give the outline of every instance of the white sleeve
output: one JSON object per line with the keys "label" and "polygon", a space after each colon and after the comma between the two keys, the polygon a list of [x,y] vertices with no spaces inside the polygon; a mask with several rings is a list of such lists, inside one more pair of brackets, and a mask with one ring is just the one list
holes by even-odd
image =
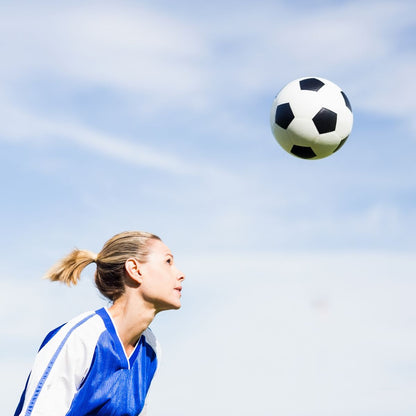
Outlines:
{"label": "white sleeve", "polygon": [[90,315],[75,323],[71,322],[64,326],[37,354],[30,376],[25,395],[25,401],[20,415],[41,416],[64,416],[70,408],[74,397],[89,370],[93,357],[97,340],[101,332],[100,330],[95,330],[94,319],[90,319]]}

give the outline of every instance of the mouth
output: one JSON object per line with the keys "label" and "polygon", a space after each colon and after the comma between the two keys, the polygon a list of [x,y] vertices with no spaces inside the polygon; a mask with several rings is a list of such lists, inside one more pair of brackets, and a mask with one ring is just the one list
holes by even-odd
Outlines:
{"label": "mouth", "polygon": [[182,290],[182,287],[176,287],[175,290],[179,292],[180,294]]}

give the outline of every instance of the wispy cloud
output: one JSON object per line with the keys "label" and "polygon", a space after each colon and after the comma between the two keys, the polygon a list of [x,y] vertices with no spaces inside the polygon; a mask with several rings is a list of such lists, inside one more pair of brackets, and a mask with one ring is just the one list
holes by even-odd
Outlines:
{"label": "wispy cloud", "polygon": [[[14,407],[40,339],[51,327],[101,302],[92,286],[69,289],[34,280],[44,272],[42,260],[58,257],[68,244],[91,243],[112,231],[138,226],[170,238],[181,250],[176,255],[186,273],[183,311],[165,315],[154,323],[165,350],[162,370],[154,391],[154,414],[176,416],[200,414],[258,414],[367,416],[375,414],[414,416],[414,357],[413,258],[415,218],[412,146],[403,151],[396,137],[411,136],[414,128],[414,1],[283,2],[193,2],[157,3],[73,2],[58,5],[50,1],[32,4],[18,0],[0,5],[1,66],[0,71],[0,142],[2,153],[7,235],[1,280],[6,297],[1,305],[3,342],[2,369],[13,374],[13,382],[3,383],[7,409]],[[298,160],[280,151],[271,134],[267,121],[273,96],[284,83],[302,75],[320,75],[340,84],[351,99],[357,122],[348,144],[335,156],[315,163]],[[137,185],[133,198],[126,204],[126,183]],[[29,261],[28,269],[21,273],[15,265]],[[31,169],[35,163],[48,165]]]}
{"label": "wispy cloud", "polygon": [[206,46],[190,24],[156,12],[150,8],[141,6],[101,4],[57,7],[51,2],[47,8],[31,7],[26,5],[23,13],[17,4],[15,8],[3,5],[0,34],[14,41],[2,43],[2,54],[9,56],[0,72],[2,79],[16,82],[24,78],[35,79],[39,75],[58,78],[65,83],[69,82],[79,87],[101,85],[132,94],[143,94],[146,98],[148,106],[152,106],[152,101],[156,99],[168,104],[172,96],[181,97],[184,105],[195,106],[203,98],[199,88],[205,83],[202,61]]}
{"label": "wispy cloud", "polygon": [[0,140],[12,142],[29,142],[46,144],[50,142],[67,142],[97,155],[140,167],[155,169],[181,175],[191,174],[204,177],[215,176],[235,176],[206,161],[198,163],[180,155],[164,152],[159,148],[155,148],[141,143],[141,138],[134,137],[129,140],[109,134],[87,126],[75,121],[57,120],[38,115],[33,112],[26,112],[9,102],[3,100],[0,104],[4,120],[0,127]]}

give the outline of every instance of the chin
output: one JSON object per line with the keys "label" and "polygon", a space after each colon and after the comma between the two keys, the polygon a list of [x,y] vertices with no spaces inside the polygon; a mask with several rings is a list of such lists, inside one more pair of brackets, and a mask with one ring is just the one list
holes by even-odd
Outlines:
{"label": "chin", "polygon": [[176,303],[174,304],[169,304],[161,306],[158,308],[158,312],[170,310],[177,310],[181,308],[181,303]]}
{"label": "chin", "polygon": [[169,309],[176,310],[180,309],[181,307],[181,303],[179,302],[180,303],[175,303],[170,305]]}

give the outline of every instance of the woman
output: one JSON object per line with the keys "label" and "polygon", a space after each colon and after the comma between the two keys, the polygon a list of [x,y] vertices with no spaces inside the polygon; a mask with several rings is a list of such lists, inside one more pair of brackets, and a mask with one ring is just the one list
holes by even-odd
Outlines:
{"label": "woman", "polygon": [[143,232],[125,232],[114,236],[108,241],[98,255],[85,250],[74,250],[51,269],[45,277],[53,281],[60,281],[70,285],[78,282],[82,270],[91,263],[96,262],[95,282],[100,292],[111,301],[111,306],[80,315],[47,335],[38,352],[15,415],[48,416],[108,416],[113,415],[136,416],[142,412],[149,387],[157,367],[158,351],[157,341],[148,327],[159,311],[180,308],[182,283],[185,277],[175,266],[173,256],[167,246],[155,235]]}

